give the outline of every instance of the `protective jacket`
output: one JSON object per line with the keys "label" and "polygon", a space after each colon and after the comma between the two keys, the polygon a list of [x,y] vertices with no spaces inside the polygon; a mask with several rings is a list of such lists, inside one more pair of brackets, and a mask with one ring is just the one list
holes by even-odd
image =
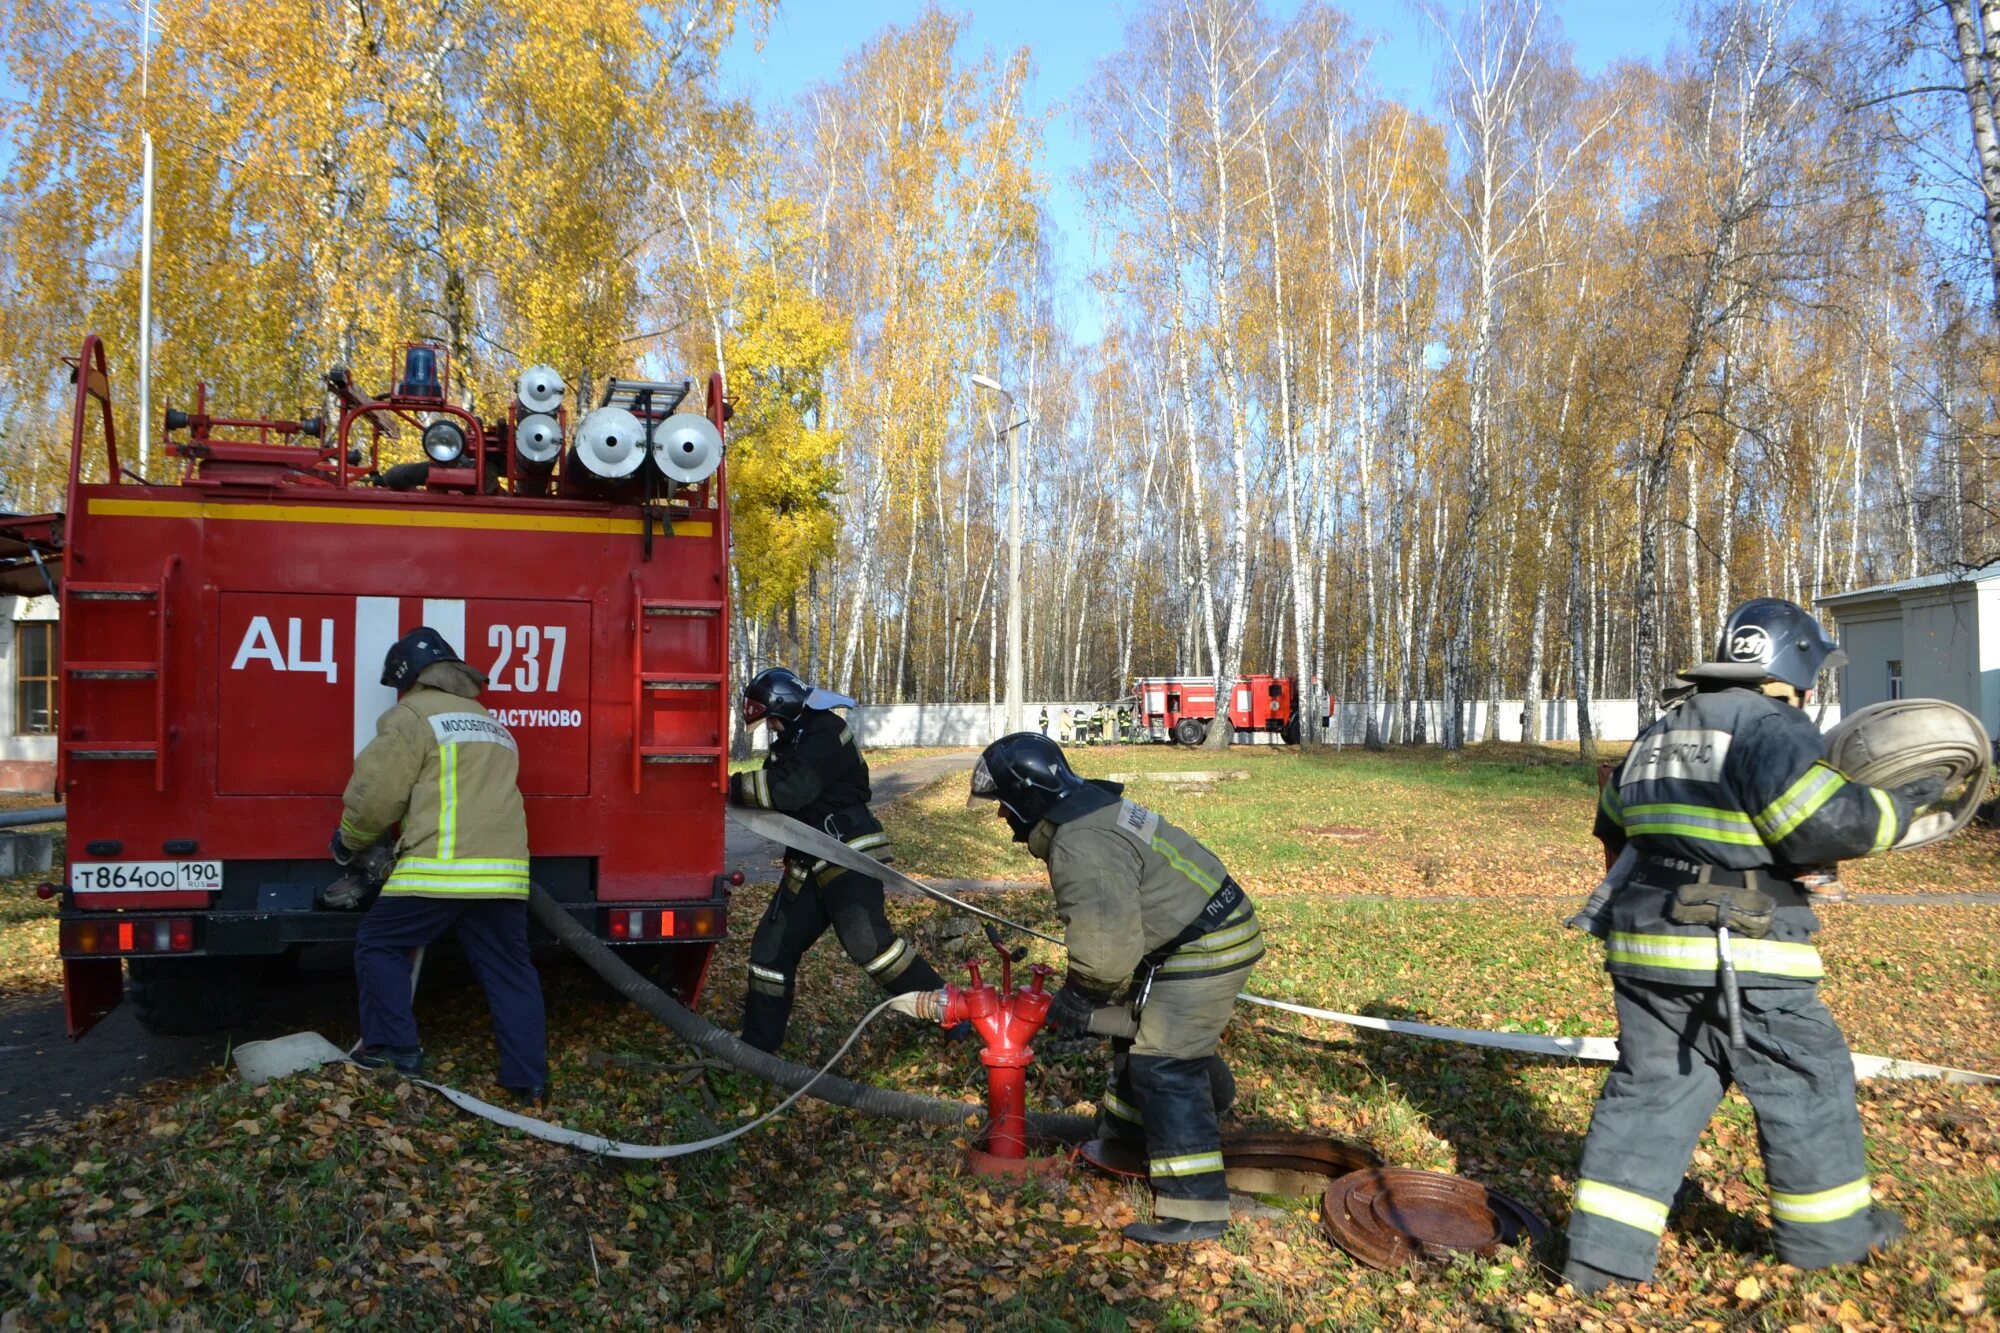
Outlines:
{"label": "protective jacket", "polygon": [[424,668],[416,685],[378,720],[376,737],[359,754],[344,794],[340,836],[347,848],[362,850],[400,823],[396,866],[381,892],[440,898],[526,898],[529,886],[529,854],[525,809],[518,786],[518,753],[514,737],[477,700],[478,680],[462,664],[442,662]]}
{"label": "protective jacket", "polygon": [[1114,1039],[1113,1079],[1100,1105],[1099,1136],[1143,1139],[1157,1215],[1197,1221],[1226,1220],[1230,1212],[1218,1118],[1233,1093],[1233,1081],[1216,1051],[1243,980],[1265,949],[1254,908],[1217,858],[1187,833],[1121,795],[1117,784],[1092,782],[1071,791],[1029,832],[1028,848],[1047,862],[1057,909],[1065,924],[1071,978],[1111,993],[1145,969],[1151,980],[1135,1037]]}
{"label": "protective jacket", "polygon": [[1716,882],[1744,885],[1770,894],[1777,904],[1767,936],[1734,941],[1734,963],[1741,986],[1811,986],[1823,975],[1818,951],[1810,942],[1820,926],[1794,879],[1798,867],[1824,865],[1885,850],[1903,833],[1914,813],[1907,799],[1850,780],[1829,766],[1820,732],[1801,709],[1745,687],[1700,690],[1678,702],[1637,740],[1616,778],[1602,789],[1594,831],[1614,851],[1629,841],[1640,859],[1631,880],[1611,900],[1606,969],[1614,974],[1676,985],[1709,985],[1718,973],[1718,945],[1713,928],[1668,920],[1677,886],[1721,874]]}
{"label": "protective jacket", "polygon": [[[800,721],[774,738],[762,768],[731,777],[731,799],[736,804],[781,811],[883,861],[890,839],[867,805],[872,793],[868,766],[848,726],[835,712],[808,708]],[[795,890],[808,875],[824,886],[846,872],[841,867],[787,849],[786,887]]]}
{"label": "protective jacket", "polygon": [[[1114,784],[1094,784],[1101,797],[1096,809],[1069,819],[1062,807],[1038,823],[1029,836],[1029,850],[1047,862],[1057,910],[1065,924],[1070,972],[1109,991],[1131,980],[1143,957],[1173,941],[1231,880],[1221,862],[1189,834],[1133,801],[1118,799]],[[1264,952],[1261,928],[1247,896],[1216,928],[1176,949],[1161,963],[1155,982],[1211,977],[1251,966]]]}

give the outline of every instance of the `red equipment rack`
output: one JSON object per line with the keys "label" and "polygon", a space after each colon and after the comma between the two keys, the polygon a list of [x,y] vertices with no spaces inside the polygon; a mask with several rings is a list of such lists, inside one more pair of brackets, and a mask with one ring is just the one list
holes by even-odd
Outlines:
{"label": "red equipment rack", "polygon": [[[60,762],[69,833],[60,930],[70,1033],[80,1035],[121,999],[123,961],[154,984],[234,985],[252,959],[352,937],[361,914],[317,908],[316,895],[337,873],[326,852],[353,757],[395,695],[377,683],[385,650],[402,632],[430,623],[492,680],[481,699],[517,736],[535,881],[613,944],[655,944],[666,982],[693,1004],[726,923],[723,791],[727,784],[728,513],[723,469],[698,486],[653,485],[600,496],[541,483],[517,488],[509,423],[486,425],[439,395],[369,399],[347,388],[335,438],[318,440],[319,423],[208,418],[203,394],[193,415],[170,414],[170,427],[192,433],[165,448],[188,461],[177,482],[154,485],[120,465],[103,343],[93,334],[77,356],[66,546]],[[412,489],[378,488],[376,441],[396,418],[420,428],[425,419],[457,421],[470,435],[469,457]],[[93,402],[101,424],[107,481],[85,484],[81,470]],[[704,413],[720,432],[728,415],[720,376],[709,378]],[[374,438],[362,449],[348,435],[368,427]]]}

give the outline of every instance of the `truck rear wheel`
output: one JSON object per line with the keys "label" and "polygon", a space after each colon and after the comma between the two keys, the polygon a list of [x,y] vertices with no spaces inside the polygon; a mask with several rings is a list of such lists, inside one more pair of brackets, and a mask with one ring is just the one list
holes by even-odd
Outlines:
{"label": "truck rear wheel", "polygon": [[263,959],[216,958],[128,959],[129,993],[139,1024],[156,1035],[191,1035],[223,1030],[246,1022],[254,1011]]}
{"label": "truck rear wheel", "polygon": [[1175,739],[1181,744],[1188,746],[1197,746],[1201,744],[1207,729],[1202,720],[1193,718],[1183,718],[1176,722],[1173,731]]}

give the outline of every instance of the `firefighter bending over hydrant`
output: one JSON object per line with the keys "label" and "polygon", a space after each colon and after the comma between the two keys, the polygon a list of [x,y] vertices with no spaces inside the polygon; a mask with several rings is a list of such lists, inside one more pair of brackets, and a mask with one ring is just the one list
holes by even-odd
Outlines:
{"label": "firefighter bending over hydrant", "polygon": [[[943,977],[887,922],[881,881],[787,848],[783,876],[751,941],[741,1039],[769,1053],[782,1045],[803,956],[831,925],[848,955],[891,995],[942,989]],[[846,723],[831,709],[853,705],[853,700],[807,686],[788,670],[774,667],[759,674],[744,689],[740,712],[747,727],[767,722],[773,735],[763,768],[731,777],[730,800],[735,804],[778,810],[881,860],[888,860],[889,837],[868,806],[871,793],[868,767]],[[957,1040],[971,1037],[971,1026],[961,1022],[950,1034]]]}
{"label": "firefighter bending over hydrant", "polygon": [[1800,870],[1888,850],[1944,786],[1931,777],[1888,791],[1852,782],[1828,765],[1821,733],[1803,709],[1820,670],[1847,660],[1808,611],[1788,601],[1756,598],[1732,612],[1713,660],[1681,673],[1694,686],[1637,740],[1615,781],[1604,786],[1595,830],[1611,860],[1629,844],[1635,855],[1628,878],[1572,922],[1605,939],[1619,1022],[1619,1061],[1605,1081],[1587,1136],[1570,1222],[1567,1278],[1580,1292],[1649,1279],[1676,1190],[1703,1129],[1732,1082],[1742,1088],[1757,1115],[1778,1256],[1804,1269],[1854,1262],[1903,1234],[1903,1220],[1872,1202],[1849,1047],[1816,991],[1823,967],[1812,939],[1820,926],[1797,879]]}
{"label": "firefighter bending over hydrant", "polygon": [[1118,784],[1085,781],[1070,769],[1059,746],[1039,733],[1022,731],[989,744],[973,771],[971,800],[995,800],[1018,841],[1046,863],[1058,912],[1065,924],[1069,966],[1049,1013],[1051,1026],[1074,1033],[1091,1032],[1114,1036],[1113,1081],[1103,1100],[1099,1135],[1144,1143],[1157,1218],[1124,1227],[1126,1237],[1151,1244],[1187,1243],[1221,1236],[1230,1215],[1218,1119],[1233,1098],[1233,1082],[1215,1050],[1238,993],[1265,948],[1253,906],[1217,858],[1191,836],[1121,795]]}
{"label": "firefighter bending over hydrant", "polygon": [[[377,722],[376,737],[356,756],[331,854],[349,873],[322,896],[330,907],[357,907],[371,880],[386,872],[379,897],[361,922],[354,947],[362,1039],[351,1057],[368,1068],[387,1064],[415,1076],[424,1068],[412,1006],[412,955],[449,932],[456,934],[489,1001],[500,1059],[499,1082],[519,1101],[535,1105],[546,1097],[548,1077],[543,997],[528,945],[529,850],[515,739],[477,700],[486,678],[464,662],[436,630],[424,626],[401,638],[387,653],[380,683],[396,688],[400,698]],[[392,853],[382,840],[400,824]]]}

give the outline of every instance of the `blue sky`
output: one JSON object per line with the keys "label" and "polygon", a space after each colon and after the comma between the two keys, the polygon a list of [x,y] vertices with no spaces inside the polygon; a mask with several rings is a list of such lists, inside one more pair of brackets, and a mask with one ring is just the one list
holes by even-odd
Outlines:
{"label": "blue sky", "polygon": [[[1027,107],[1032,115],[1048,115],[1042,171],[1050,186],[1049,212],[1059,234],[1057,253],[1066,280],[1074,334],[1093,342],[1100,329],[1099,312],[1080,280],[1094,264],[1089,227],[1071,179],[1088,161],[1088,146],[1066,108],[1079,97],[1099,61],[1118,50],[1132,5],[1073,0],[986,0],[945,7],[971,15],[966,54],[988,47],[1005,52],[1026,44],[1034,57]],[[801,91],[836,77],[845,57],[885,25],[911,23],[926,9],[923,0],[782,0],[759,51],[747,34],[739,36],[723,63],[725,85],[767,106],[784,104]],[[1584,73],[1595,73],[1625,57],[1658,59],[1677,38],[1682,25],[1678,0],[1546,0],[1545,12],[1559,21]],[[1417,106],[1430,107],[1439,45],[1431,25],[1403,0],[1357,0],[1344,6],[1361,28],[1379,36],[1372,62],[1373,75],[1385,91]],[[1278,0],[1281,13],[1296,9],[1295,0]]]}

